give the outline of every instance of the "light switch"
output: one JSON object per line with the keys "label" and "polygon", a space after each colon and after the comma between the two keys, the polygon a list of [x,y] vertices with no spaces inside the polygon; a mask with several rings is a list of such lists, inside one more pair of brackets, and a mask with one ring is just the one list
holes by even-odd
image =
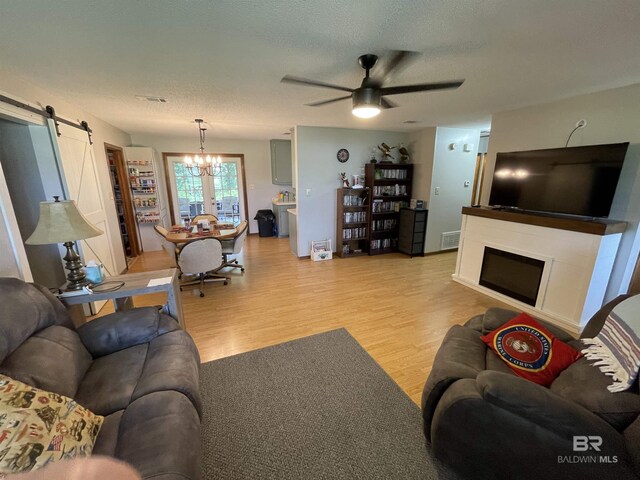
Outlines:
{"label": "light switch", "polygon": [[464,152],[471,152],[473,150],[474,146],[474,144],[464,144],[464,149],[463,147]]}
{"label": "light switch", "polygon": [[311,195],[311,189],[309,188],[308,187],[305,191],[307,197],[310,197]]}
{"label": "light switch", "polygon": [[436,187],[435,188],[435,195],[439,195],[440,193],[440,187],[438,186]]}
{"label": "light switch", "polygon": [[464,187],[468,187],[470,186],[470,182],[469,180],[465,180],[464,183]]}

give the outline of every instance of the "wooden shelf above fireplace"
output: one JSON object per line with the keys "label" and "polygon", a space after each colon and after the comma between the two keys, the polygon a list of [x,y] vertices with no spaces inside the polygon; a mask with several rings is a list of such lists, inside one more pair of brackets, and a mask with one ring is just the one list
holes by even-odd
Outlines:
{"label": "wooden shelf above fireplace", "polygon": [[462,207],[462,214],[531,225],[558,229],[603,236],[618,233],[623,233],[627,226],[626,222],[606,219],[584,219],[576,217],[552,214],[523,212],[510,210],[506,210],[489,207],[479,206],[481,207]]}

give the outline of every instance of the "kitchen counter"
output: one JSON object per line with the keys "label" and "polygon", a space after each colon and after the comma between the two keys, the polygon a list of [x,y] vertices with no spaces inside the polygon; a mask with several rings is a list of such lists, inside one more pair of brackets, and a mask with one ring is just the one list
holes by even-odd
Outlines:
{"label": "kitchen counter", "polygon": [[296,202],[286,201],[277,201],[273,200],[272,203],[272,208],[274,212],[275,216],[275,220],[277,228],[279,238],[285,237],[289,237],[289,226],[288,215],[287,211],[296,205]]}

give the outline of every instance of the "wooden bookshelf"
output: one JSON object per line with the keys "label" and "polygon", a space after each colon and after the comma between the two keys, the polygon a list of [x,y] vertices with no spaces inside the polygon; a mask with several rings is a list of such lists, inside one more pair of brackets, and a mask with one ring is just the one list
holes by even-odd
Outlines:
{"label": "wooden bookshelf", "polygon": [[368,254],[369,230],[369,208],[370,192],[368,188],[352,189],[354,188],[339,188],[337,191],[337,213],[336,244],[336,255],[343,258]]}
{"label": "wooden bookshelf", "polygon": [[369,221],[368,225],[370,234],[368,245],[368,251],[369,255],[388,253],[396,251],[398,246],[399,212],[401,208],[408,206],[411,197],[413,170],[413,164],[370,163],[365,165],[365,184],[372,194],[369,204]]}

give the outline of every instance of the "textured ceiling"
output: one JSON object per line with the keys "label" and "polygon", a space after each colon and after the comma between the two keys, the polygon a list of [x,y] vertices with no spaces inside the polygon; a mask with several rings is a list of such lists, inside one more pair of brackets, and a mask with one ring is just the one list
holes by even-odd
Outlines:
{"label": "textured ceiling", "polygon": [[[194,118],[201,117],[209,123],[209,137],[274,138],[295,124],[408,131],[435,125],[466,125],[487,126],[492,112],[640,82],[640,1],[543,0],[367,0],[339,1],[113,0],[0,0],[0,65],[130,133],[195,134]],[[414,83],[466,78],[466,82],[459,90],[390,96],[400,107],[382,112],[376,119],[360,120],[351,115],[349,101],[316,108],[304,106],[308,102],[337,97],[341,92],[282,84],[278,81],[285,73],[353,87],[359,85],[363,73],[356,61],[361,53],[384,53],[385,49],[403,49],[423,52],[419,60],[396,77],[393,83]],[[166,97],[169,103],[147,103],[136,99],[134,95],[156,95]]]}

